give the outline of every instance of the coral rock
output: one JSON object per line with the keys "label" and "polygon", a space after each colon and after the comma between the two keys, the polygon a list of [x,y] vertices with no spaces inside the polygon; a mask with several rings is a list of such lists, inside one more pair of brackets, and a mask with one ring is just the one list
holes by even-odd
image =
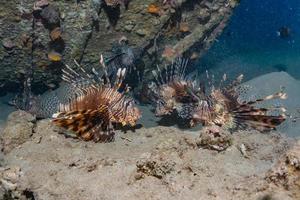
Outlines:
{"label": "coral rock", "polygon": [[10,114],[1,135],[2,152],[7,153],[11,151],[11,150],[27,141],[31,136],[33,132],[33,130],[35,119],[32,115],[23,111],[17,111]]}
{"label": "coral rock", "polygon": [[215,126],[210,126],[212,127],[207,127],[202,130],[199,138],[196,143],[200,147],[209,149],[213,150],[222,151],[226,150],[228,147],[232,145],[232,137],[230,133],[230,132],[223,130],[219,127]]}

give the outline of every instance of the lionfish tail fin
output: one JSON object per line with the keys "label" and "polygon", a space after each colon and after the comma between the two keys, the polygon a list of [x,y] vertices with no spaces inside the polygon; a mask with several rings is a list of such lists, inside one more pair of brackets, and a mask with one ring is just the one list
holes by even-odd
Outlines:
{"label": "lionfish tail fin", "polygon": [[58,126],[74,132],[76,135],[84,140],[88,140],[95,139],[97,138],[97,134],[100,134],[100,127],[107,127],[109,117],[108,114],[108,110],[106,106],[102,106],[102,107],[96,110],[76,110],[74,111],[57,113],[52,116],[53,120],[52,121],[54,124]]}

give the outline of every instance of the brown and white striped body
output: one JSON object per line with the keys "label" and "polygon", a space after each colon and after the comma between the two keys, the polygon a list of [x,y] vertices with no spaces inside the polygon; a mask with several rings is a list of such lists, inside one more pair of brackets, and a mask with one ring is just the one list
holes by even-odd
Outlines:
{"label": "brown and white striped body", "polygon": [[[122,81],[125,75],[125,70],[118,69],[117,78],[113,84],[107,83],[106,84],[102,83],[96,84],[91,81],[91,84],[82,86],[79,84],[73,81],[73,84],[78,84],[78,93],[76,98],[72,99],[66,104],[60,104],[59,107],[60,112],[53,115],[53,120],[54,124],[72,131],[76,133],[77,136],[85,140],[104,141],[109,141],[113,139],[113,124],[117,124],[135,126],[136,122],[142,116],[138,108],[137,108],[133,99],[127,96],[125,92],[119,92],[121,84],[122,86]],[[64,71],[64,79],[68,81],[79,75],[79,74],[71,69],[67,66],[68,71]],[[89,74],[85,74],[80,77],[90,78]],[[82,69],[84,73],[86,72]]]}
{"label": "brown and white striped body", "polygon": [[[259,99],[252,101],[247,101],[241,102],[239,99],[239,94],[237,88],[242,80],[240,75],[233,83],[226,87],[217,89],[212,89],[211,93],[208,95],[208,99],[206,104],[202,104],[195,109],[193,114],[194,118],[194,121],[200,122],[205,125],[216,125],[230,129],[239,128],[237,127],[244,128],[250,127],[262,131],[266,131],[274,129],[283,122],[285,121],[286,117],[284,113],[285,111],[284,107],[263,108],[254,106],[258,103],[274,99],[286,99],[287,97],[286,93],[280,92],[270,95],[264,98]],[[275,110],[281,114],[273,115],[269,113]],[[203,112],[204,109],[207,112]]]}
{"label": "brown and white striped body", "polygon": [[169,115],[176,111],[179,116],[181,115],[181,111],[184,104],[194,103],[200,98],[194,93],[198,93],[200,89],[194,81],[186,76],[186,69],[188,64],[188,60],[180,58],[177,58],[172,64],[161,69],[158,67],[156,71],[152,71],[155,79],[155,83],[153,88],[152,86],[152,92],[154,97],[153,101],[155,105],[155,112],[156,116],[160,116]]}

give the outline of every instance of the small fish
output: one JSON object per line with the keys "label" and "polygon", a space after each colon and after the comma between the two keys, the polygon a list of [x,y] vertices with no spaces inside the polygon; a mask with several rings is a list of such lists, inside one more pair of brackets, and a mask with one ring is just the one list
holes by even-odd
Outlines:
{"label": "small fish", "polygon": [[291,35],[291,29],[289,27],[285,26],[284,26],[280,28],[279,28],[277,32],[277,36],[284,39],[285,38],[289,38]]}
{"label": "small fish", "polygon": [[151,14],[158,15],[159,15],[161,10],[160,10],[159,6],[158,6],[155,4],[150,4],[147,9],[147,12]]}
{"label": "small fish", "polygon": [[60,62],[62,59],[62,55],[59,53],[52,51],[48,53],[48,59],[52,62]]}
{"label": "small fish", "polygon": [[62,32],[60,27],[57,27],[53,29],[50,33],[50,37],[52,41],[54,41],[60,39],[61,37]]}
{"label": "small fish", "polygon": [[183,33],[185,33],[190,32],[190,28],[188,23],[186,22],[181,22],[179,25],[179,31]]}

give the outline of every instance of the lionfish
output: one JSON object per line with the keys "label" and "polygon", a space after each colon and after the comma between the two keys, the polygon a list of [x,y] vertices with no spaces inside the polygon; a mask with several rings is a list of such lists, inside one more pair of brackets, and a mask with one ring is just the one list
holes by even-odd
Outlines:
{"label": "lionfish", "polygon": [[[72,95],[68,100],[68,102],[59,103],[58,108],[58,113],[53,114],[53,123],[58,126],[66,129],[75,132],[78,137],[84,140],[89,140],[93,139],[96,142],[101,141],[105,142],[110,141],[114,138],[113,125],[117,124],[135,126],[136,122],[142,116],[139,110],[136,106],[134,100],[126,95],[128,88],[121,89],[122,83],[125,76],[126,70],[119,68],[117,72],[116,79],[112,82],[106,77],[105,81],[93,68],[93,74],[89,74],[75,62],[79,69],[76,71],[67,65],[65,69],[63,69],[63,80],[75,88]],[[104,63],[102,55],[101,57],[102,63]]]}
{"label": "lionfish", "polygon": [[287,94],[282,91],[273,94],[265,97],[249,101],[242,101],[240,97],[243,92],[243,88],[241,84],[243,77],[243,75],[239,75],[232,83],[227,86],[218,88],[212,88],[209,94],[205,94],[208,99],[194,106],[193,110],[191,113],[192,117],[195,122],[200,122],[204,125],[216,125],[224,127],[229,129],[242,128],[252,128],[262,132],[267,131],[274,129],[279,125],[284,122],[286,118],[285,114],[286,110],[284,107],[279,106],[275,106],[270,108],[266,108],[257,106],[257,104],[270,100],[277,99],[287,99]]}
{"label": "lionfish", "polygon": [[187,76],[186,72],[186,68],[188,64],[188,60],[181,58],[177,58],[172,64],[161,69],[158,66],[156,71],[152,71],[155,79],[155,81],[150,84],[149,87],[151,91],[152,102],[154,102],[156,116],[170,115],[175,112],[177,113],[179,117],[186,118],[186,115],[184,107],[187,105],[193,104],[200,101],[201,95],[201,87],[197,87],[198,84],[196,80],[192,80],[192,78]]}
{"label": "lionfish", "polygon": [[134,48],[128,45],[126,37],[125,39],[122,39],[118,42],[113,43],[112,49],[111,52],[111,56],[106,59],[105,62],[108,68],[107,71],[109,76],[114,73],[115,73],[118,68],[120,67],[125,68],[128,72],[137,71],[135,66],[140,57],[141,51],[142,50],[138,48]]}
{"label": "lionfish", "polygon": [[[250,127],[262,131],[274,129],[286,119],[284,112],[286,111],[284,107],[274,107],[270,108],[256,107],[257,104],[268,100],[277,99],[286,99],[287,95],[282,91],[268,96],[264,98],[258,99],[251,101],[242,101],[240,97],[241,97],[243,90],[241,83],[244,76],[240,76],[229,85],[217,88],[212,86],[210,91],[207,91],[203,82],[195,79],[197,77],[188,76],[186,71],[188,60],[177,58],[173,64],[164,68],[153,71],[155,83],[152,83],[150,87],[152,92],[153,101],[155,104],[155,112],[157,116],[171,115],[172,113],[176,112],[180,118],[188,120],[190,127],[200,123],[205,126],[216,125],[229,129],[240,128],[246,128]],[[271,112],[278,112],[272,116]]]}

